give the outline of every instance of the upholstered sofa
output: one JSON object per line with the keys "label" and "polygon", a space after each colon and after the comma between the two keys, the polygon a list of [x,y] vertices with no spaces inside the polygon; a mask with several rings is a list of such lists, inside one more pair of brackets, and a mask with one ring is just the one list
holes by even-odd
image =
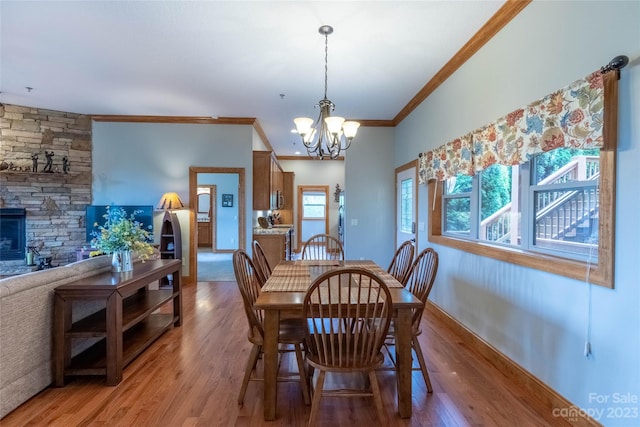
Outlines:
{"label": "upholstered sofa", "polygon": [[[52,360],[54,293],[55,288],[68,282],[109,270],[111,266],[111,259],[107,256],[101,256],[72,263],[65,266],[37,271],[0,280],[0,419],[4,416],[51,384],[53,379]],[[101,308],[95,304],[87,302],[73,307],[74,318],[81,318]],[[81,349],[76,347],[73,352],[75,353]]]}

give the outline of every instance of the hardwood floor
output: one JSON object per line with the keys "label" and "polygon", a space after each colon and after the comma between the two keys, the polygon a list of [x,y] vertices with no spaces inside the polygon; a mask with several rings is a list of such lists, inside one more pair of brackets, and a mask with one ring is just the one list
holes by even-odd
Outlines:
{"label": "hardwood floor", "polygon": [[[1,420],[2,427],[27,426],[299,426],[306,425],[310,407],[304,405],[298,382],[279,384],[276,422],[263,422],[262,387],[261,382],[250,382],[243,406],[236,404],[246,362],[251,346],[246,337],[247,324],[236,282],[200,282],[183,288],[185,317],[182,326],[165,334],[125,369],[122,383],[114,387],[105,386],[103,377],[70,379],[64,388],[48,388]],[[469,350],[461,339],[427,312],[423,317],[423,333],[420,337],[434,390],[433,394],[428,395],[419,370],[413,374],[413,418],[406,420],[400,419],[396,412],[394,372],[379,371],[378,376],[388,417],[387,426],[556,426],[569,425],[562,419],[553,417],[535,397],[528,395],[524,388],[510,381],[481,356]],[[318,420],[321,426],[379,426],[372,399],[363,398],[324,398]],[[289,366],[295,369],[295,360],[286,360]]]}

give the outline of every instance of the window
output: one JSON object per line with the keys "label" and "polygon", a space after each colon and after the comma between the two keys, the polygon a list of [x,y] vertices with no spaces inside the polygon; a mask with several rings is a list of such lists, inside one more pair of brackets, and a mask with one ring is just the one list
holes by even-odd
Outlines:
{"label": "window", "polygon": [[475,177],[460,175],[445,182],[442,227],[446,235],[527,249],[590,262],[597,260],[599,203],[598,199],[599,149],[584,150],[560,148],[535,156],[530,162],[516,166],[492,165]]}
{"label": "window", "polygon": [[325,218],[326,197],[325,193],[319,193],[305,192],[303,195],[303,219],[316,219]]}
{"label": "window", "polygon": [[429,184],[430,200],[436,190],[434,210],[430,214],[430,240],[437,243],[585,281],[588,266],[591,283],[613,287],[613,212],[615,188],[615,150],[595,149],[582,150],[561,148],[535,156],[530,162],[517,166],[493,165],[476,176],[459,175],[442,182]]}
{"label": "window", "polygon": [[405,233],[413,233],[413,179],[406,179],[401,181],[401,231]]}

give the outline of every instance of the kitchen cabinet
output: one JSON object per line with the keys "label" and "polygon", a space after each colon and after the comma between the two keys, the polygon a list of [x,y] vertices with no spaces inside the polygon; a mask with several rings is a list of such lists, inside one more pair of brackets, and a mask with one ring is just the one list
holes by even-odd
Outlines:
{"label": "kitchen cabinet", "polygon": [[253,210],[272,210],[279,209],[285,199],[282,196],[282,185],[283,181],[282,170],[275,157],[271,151],[253,151]]}
{"label": "kitchen cabinet", "polygon": [[295,174],[292,172],[283,172],[282,175],[283,187],[282,192],[283,200],[282,207],[277,211],[280,215],[280,223],[285,224],[293,224],[294,222],[293,214],[294,208],[294,182]]}
{"label": "kitchen cabinet", "polygon": [[272,268],[282,261],[291,259],[291,244],[292,228],[283,228],[281,229],[271,229],[267,232],[258,232],[253,234],[253,239],[259,242],[269,263]]}
{"label": "kitchen cabinet", "polygon": [[295,176],[294,172],[282,172],[283,180],[282,193],[284,197],[284,201],[283,206],[279,209],[289,210],[293,211],[294,187],[294,180]]}

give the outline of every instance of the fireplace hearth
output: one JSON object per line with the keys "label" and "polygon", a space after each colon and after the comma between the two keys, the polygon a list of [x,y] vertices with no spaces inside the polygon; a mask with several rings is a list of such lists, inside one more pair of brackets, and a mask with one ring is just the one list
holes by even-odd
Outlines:
{"label": "fireplace hearth", "polygon": [[22,208],[0,208],[0,261],[17,260],[25,259],[26,233],[26,210]]}

